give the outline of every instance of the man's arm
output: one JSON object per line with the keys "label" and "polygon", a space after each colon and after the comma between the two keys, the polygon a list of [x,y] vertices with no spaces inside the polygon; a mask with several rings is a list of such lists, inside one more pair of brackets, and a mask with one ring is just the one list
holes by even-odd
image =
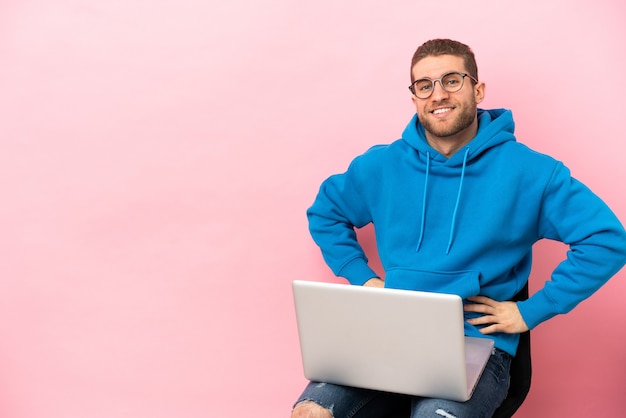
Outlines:
{"label": "man's arm", "polygon": [[368,261],[364,251],[357,239],[355,228],[360,228],[372,222],[368,199],[361,192],[359,178],[364,176],[359,174],[359,157],[356,158],[345,173],[331,176],[323,182],[313,204],[308,210],[309,230],[313,239],[320,248],[323,256],[327,264],[336,275],[346,278],[351,284],[361,285],[378,275],[368,266]]}
{"label": "man's arm", "polygon": [[617,218],[604,202],[580,182],[570,177],[569,170],[559,163],[556,167],[544,193],[538,227],[538,237],[551,239],[565,243],[570,247],[566,257],[555,269],[546,284],[526,300],[518,302],[499,302],[483,296],[469,298],[475,304],[467,304],[465,311],[484,314],[480,317],[472,319],[467,322],[474,325],[485,325],[480,332],[487,334],[495,332],[518,333],[532,328],[556,315],[567,313],[582,301],[590,296],[623,267],[626,260],[626,232]]}

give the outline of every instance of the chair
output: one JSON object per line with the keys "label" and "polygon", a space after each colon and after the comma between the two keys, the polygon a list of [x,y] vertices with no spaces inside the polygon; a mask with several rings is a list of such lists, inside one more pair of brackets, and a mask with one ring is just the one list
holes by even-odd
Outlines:
{"label": "chair", "polygon": [[[508,393],[502,404],[497,408],[492,418],[511,418],[523,403],[530,389],[532,373],[530,331],[520,334],[520,339],[516,356],[512,359],[510,371],[510,385]],[[525,300],[529,297],[528,282],[524,287],[512,300],[517,301]],[[404,412],[401,414],[393,414],[385,418],[408,418],[410,412]]]}

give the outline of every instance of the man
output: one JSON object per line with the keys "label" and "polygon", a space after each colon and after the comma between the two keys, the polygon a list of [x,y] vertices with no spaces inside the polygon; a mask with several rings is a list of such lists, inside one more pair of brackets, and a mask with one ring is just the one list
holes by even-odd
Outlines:
{"label": "man", "polygon": [[[516,353],[519,335],[556,315],[568,312],[599,288],[626,263],[626,232],[614,214],[594,193],[572,177],[564,165],[550,157],[533,151],[515,140],[512,113],[506,109],[483,110],[476,107],[485,98],[485,84],[479,81],[475,59],[470,47],[456,41],[437,39],[425,43],[416,50],[411,65],[411,91],[416,114],[403,132],[402,138],[388,145],[375,146],[354,160],[345,173],[332,176],[324,182],[308,214],[311,233],[333,273],[346,278],[351,284],[459,294],[466,302],[465,335],[493,338],[496,348],[471,399],[464,403],[434,399],[410,398],[412,417],[490,417],[507,394],[510,360]],[[291,417],[381,417],[407,397],[361,389],[311,382],[296,404]],[[525,302],[509,302],[527,282],[531,267],[531,250],[534,243],[544,238],[562,241],[571,247],[567,257],[554,271],[549,282]],[[374,223],[379,255],[386,274],[383,281],[371,269],[353,230]]]}

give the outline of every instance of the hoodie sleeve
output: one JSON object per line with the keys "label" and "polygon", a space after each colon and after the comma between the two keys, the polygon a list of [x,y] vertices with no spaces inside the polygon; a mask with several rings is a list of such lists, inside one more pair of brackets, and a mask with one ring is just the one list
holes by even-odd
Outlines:
{"label": "hoodie sleeve", "polygon": [[358,157],[350,166],[346,173],[331,176],[322,183],[318,194],[313,204],[308,210],[309,229],[313,239],[320,248],[325,261],[335,274],[345,278],[352,284],[361,285],[371,278],[379,276],[367,265],[368,261],[362,248],[358,242],[354,227],[361,228],[372,221],[366,202],[358,187],[357,175]]}
{"label": "hoodie sleeve", "polygon": [[539,222],[539,237],[561,241],[569,246],[566,259],[561,262],[552,273],[551,280],[547,281],[544,287],[526,301],[517,303],[527,325],[532,329],[542,322],[556,315],[568,312],[595,292],[623,267],[626,261],[626,234],[619,220],[603,201],[580,182],[572,178],[568,169],[563,164],[558,163],[545,190]]}

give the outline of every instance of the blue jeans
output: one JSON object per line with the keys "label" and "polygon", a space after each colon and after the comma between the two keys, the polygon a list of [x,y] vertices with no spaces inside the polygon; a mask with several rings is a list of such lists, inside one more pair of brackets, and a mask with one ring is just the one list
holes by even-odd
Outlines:
{"label": "blue jeans", "polygon": [[509,354],[496,349],[488,362],[471,398],[465,402],[416,397],[323,383],[310,382],[297,402],[312,401],[330,410],[334,418],[383,418],[393,414],[404,413],[404,415],[394,415],[414,418],[423,417],[448,418],[490,418],[507,395],[509,384],[509,373],[511,358]]}

